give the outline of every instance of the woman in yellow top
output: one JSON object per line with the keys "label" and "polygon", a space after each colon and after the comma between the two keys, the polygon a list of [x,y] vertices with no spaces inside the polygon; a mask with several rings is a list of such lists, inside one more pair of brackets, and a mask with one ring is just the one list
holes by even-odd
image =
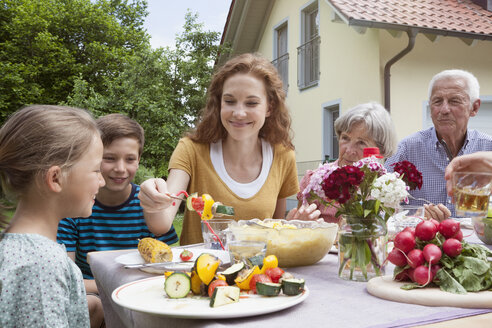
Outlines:
{"label": "woman in yellow top", "polygon": [[[180,140],[170,160],[168,180],[150,179],[142,183],[139,197],[147,217],[153,217],[147,223],[150,230],[155,233],[167,231],[165,222],[172,221],[178,209],[180,201],[172,205],[174,201],[166,193],[176,194],[179,190],[187,190],[188,193],[209,194],[216,200],[233,207],[235,211],[234,220],[257,218],[284,218],[286,210],[286,198],[297,193],[299,189],[294,149],[291,136],[291,119],[285,104],[285,93],[282,87],[282,83],[275,68],[266,58],[253,54],[244,54],[231,59],[214,74],[209,88],[207,101],[195,129]],[[182,245],[202,242],[200,217],[197,213],[185,210],[183,228],[180,239]],[[315,219],[321,214],[313,205],[290,211],[287,218]]]}

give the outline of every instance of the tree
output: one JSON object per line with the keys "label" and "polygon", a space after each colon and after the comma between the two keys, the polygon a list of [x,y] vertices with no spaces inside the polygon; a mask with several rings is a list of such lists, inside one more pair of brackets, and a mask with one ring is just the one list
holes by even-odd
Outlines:
{"label": "tree", "polygon": [[75,80],[81,76],[95,92],[102,92],[107,78],[115,77],[125,63],[137,53],[150,47],[149,38],[142,25],[147,14],[147,2],[143,0],[95,0],[2,0],[0,7],[0,124],[12,113],[23,105],[35,103],[56,104],[66,100],[73,88]]}
{"label": "tree", "polygon": [[70,105],[91,109],[97,116],[115,112],[125,113],[141,124],[145,131],[146,142],[142,159],[142,164],[153,171],[156,176],[167,175],[168,161],[179,139],[185,131],[192,127],[195,119],[205,103],[206,91],[212,75],[216,56],[219,51],[224,52],[228,51],[226,47],[219,46],[220,32],[203,31],[203,24],[197,23],[198,15],[188,12],[185,17],[184,31],[176,39],[176,48],[145,49],[131,56],[120,68],[120,72],[115,75],[105,77],[102,90],[98,91],[81,76],[76,80],[74,89],[67,102]]}

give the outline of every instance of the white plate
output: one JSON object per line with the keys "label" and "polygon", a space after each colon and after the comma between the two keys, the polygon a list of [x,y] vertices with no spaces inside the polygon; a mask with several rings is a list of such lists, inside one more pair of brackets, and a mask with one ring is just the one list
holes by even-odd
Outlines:
{"label": "white plate", "polygon": [[155,315],[182,318],[191,318],[195,319],[204,318],[210,319],[247,317],[269,313],[285,309],[293,306],[303,301],[309,295],[309,291],[306,286],[304,292],[296,296],[290,296],[280,295],[276,297],[266,297],[255,295],[241,295],[239,302],[214,308],[209,307],[210,299],[205,297],[188,297],[180,299],[172,299],[168,298],[163,288],[165,279],[164,276],[143,279],[123,285],[114,290],[112,294],[112,298],[114,302],[121,306],[132,310]]}
{"label": "white plate", "polygon": [[[173,253],[173,261],[180,263],[185,263],[189,264],[190,268],[193,266],[194,262],[199,255],[203,253],[208,253],[212,254],[216,256],[221,260],[222,264],[226,264],[230,263],[230,257],[227,251],[220,250],[216,250],[201,248],[192,248],[188,249],[193,253],[192,259],[188,262],[181,262],[180,257],[181,252],[187,248],[171,248]],[[142,264],[146,263],[138,251],[134,251],[126,254],[121,255],[115,258],[115,262],[125,265],[138,264]],[[157,267],[144,267],[139,269],[149,273],[162,274],[168,270]]]}

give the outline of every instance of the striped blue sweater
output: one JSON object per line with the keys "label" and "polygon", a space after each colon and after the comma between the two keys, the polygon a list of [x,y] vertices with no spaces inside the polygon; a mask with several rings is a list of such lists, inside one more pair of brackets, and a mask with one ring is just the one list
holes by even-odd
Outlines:
{"label": "striped blue sweater", "polygon": [[87,252],[137,248],[138,240],[147,237],[151,237],[161,240],[169,245],[179,241],[176,232],[173,226],[164,236],[156,237],[147,228],[138,196],[140,189],[138,185],[132,184],[132,190],[130,196],[127,201],[120,205],[115,207],[109,207],[102,204],[96,200],[93,209],[92,215],[87,218],[66,218],[60,221],[58,228],[57,237],[58,242],[65,245],[67,252],[76,252],[75,261],[81,270],[85,279],[93,279],[93,275],[87,262]]}

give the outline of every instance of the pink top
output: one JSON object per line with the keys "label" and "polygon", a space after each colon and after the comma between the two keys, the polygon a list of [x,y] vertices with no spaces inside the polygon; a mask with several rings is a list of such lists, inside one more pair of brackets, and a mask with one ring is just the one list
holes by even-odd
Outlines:
{"label": "pink top", "polygon": [[[312,202],[310,202],[316,204],[321,213],[320,217],[326,222],[333,223],[339,223],[341,217],[335,217],[335,213],[337,212],[338,208],[337,206],[326,206],[320,203],[320,202],[316,200]],[[300,192],[297,195],[297,199],[302,203],[302,192],[307,186],[312,175],[314,171],[308,169],[299,184],[300,188]],[[329,164],[338,167],[338,160],[337,160]]]}

